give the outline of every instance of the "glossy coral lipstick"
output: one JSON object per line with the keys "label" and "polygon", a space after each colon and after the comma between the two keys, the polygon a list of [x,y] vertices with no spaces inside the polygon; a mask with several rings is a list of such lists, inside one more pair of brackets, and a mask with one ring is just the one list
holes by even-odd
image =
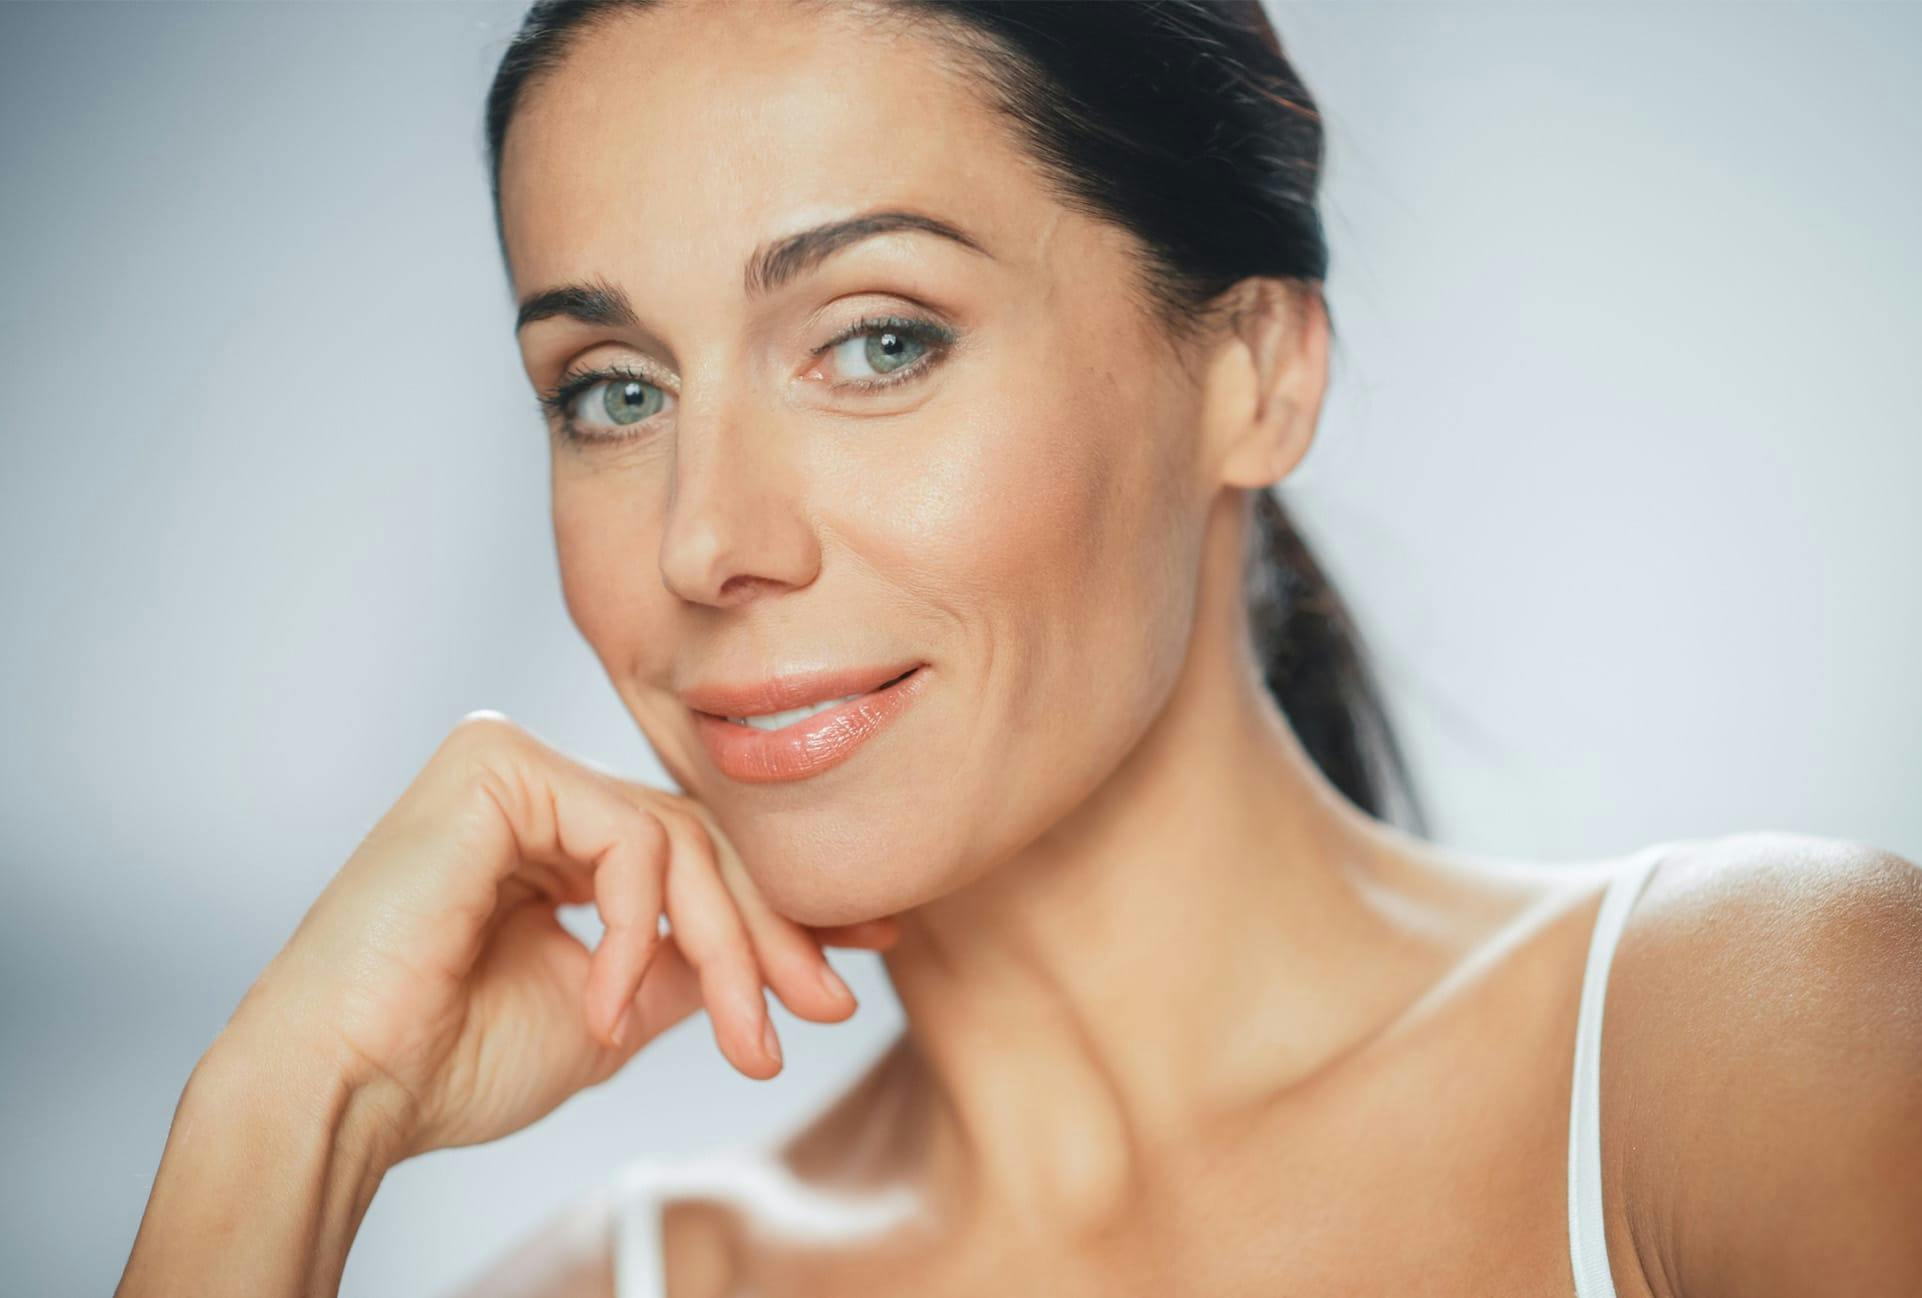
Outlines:
{"label": "glossy coral lipstick", "polygon": [[[919,697],[928,671],[923,663],[905,670],[885,669],[888,679],[870,689],[848,689],[850,682],[873,681],[875,673],[841,673],[786,679],[743,689],[711,689],[691,691],[685,696],[694,714],[697,733],[717,768],[728,777],[747,784],[805,779],[842,763]],[[770,730],[729,718],[745,716],[763,717],[849,694],[854,696]]]}

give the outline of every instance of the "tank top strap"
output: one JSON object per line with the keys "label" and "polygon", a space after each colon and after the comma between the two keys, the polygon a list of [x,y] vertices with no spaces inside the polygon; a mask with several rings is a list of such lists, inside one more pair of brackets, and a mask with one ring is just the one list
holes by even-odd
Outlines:
{"label": "tank top strap", "polygon": [[642,1157],[624,1166],[615,1174],[611,1199],[614,1298],[665,1298],[664,1252],[661,1217],[662,1197],[667,1178],[667,1164],[658,1157]]}
{"label": "tank top strap", "polygon": [[1604,998],[1613,955],[1631,910],[1658,864],[1676,847],[1676,841],[1657,843],[1635,854],[1608,880],[1593,928],[1583,976],[1576,1040],[1569,1129],[1568,1172],[1568,1210],[1570,1257],[1578,1298],[1617,1298],[1606,1248],[1600,1157],[1600,1053]]}

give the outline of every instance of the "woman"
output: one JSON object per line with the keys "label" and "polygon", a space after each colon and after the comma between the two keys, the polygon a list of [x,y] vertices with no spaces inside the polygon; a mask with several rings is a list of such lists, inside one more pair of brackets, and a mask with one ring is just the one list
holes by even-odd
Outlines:
{"label": "woman", "polygon": [[[1386,822],[1398,762],[1342,608],[1269,492],[1309,449],[1328,372],[1318,117],[1256,5],[607,1],[536,6],[504,59],[487,107],[497,212],[524,360],[552,435],[552,507],[568,610],[682,792],[630,784],[564,756],[495,713],[464,720],[344,866],[236,1011],[188,1084],[119,1293],[330,1293],[382,1174],[413,1154],[503,1137],[615,1072],[665,1028],[705,1008],[722,1054],[751,1078],[781,1068],[763,989],[808,1020],[838,1022],[855,1007],[820,955],[824,943],[881,948],[909,1028],[845,1098],[779,1147],[682,1178],[647,1157],[484,1274],[473,1294],[1363,1293],[1653,1295],[1922,1293],[1922,879],[1911,862],[1857,844],[1765,832],[1659,844],[1619,859],[1548,867],[1444,850]],[[591,953],[555,921],[555,905],[594,901],[608,931]]]}

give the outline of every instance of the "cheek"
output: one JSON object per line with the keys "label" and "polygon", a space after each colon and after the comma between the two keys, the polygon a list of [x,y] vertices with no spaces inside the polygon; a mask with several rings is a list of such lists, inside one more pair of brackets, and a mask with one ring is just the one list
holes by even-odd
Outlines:
{"label": "cheek", "polygon": [[948,605],[967,622],[1022,608],[1094,571],[1113,519],[1101,502],[1112,498],[1109,463],[1091,447],[1083,429],[1056,420],[1054,412],[976,407],[943,429],[924,462],[887,480],[862,513],[881,522],[872,541],[862,543],[936,605]]}
{"label": "cheek", "polygon": [[1009,621],[1045,628],[1071,621],[1113,587],[1116,548],[1141,520],[1146,473],[1124,447],[1147,432],[1138,413],[1124,414],[1112,390],[1091,401],[1088,384],[1066,385],[1058,374],[1000,373],[970,376],[966,392],[937,418],[904,430],[903,441],[883,454],[863,457],[862,470],[835,493],[847,510],[836,510],[850,549],[884,568],[890,585],[905,585],[916,600],[948,613],[962,634],[1004,634]]}
{"label": "cheek", "polygon": [[995,392],[1015,395],[975,410],[973,421],[950,443],[961,450],[941,465],[915,507],[924,540],[922,566],[934,569],[944,589],[971,599],[970,619],[1001,638],[995,653],[1010,657],[1011,684],[1025,693],[1046,688],[1050,709],[1087,681],[1085,697],[1112,687],[1090,679],[1090,668],[1116,661],[1140,665],[1142,636],[1164,633],[1181,612],[1179,501],[1183,487],[1172,471],[1169,440],[1174,430],[1159,419],[1148,384],[1096,367],[1067,379],[996,385]]}
{"label": "cheek", "polygon": [[[850,551],[878,565],[912,608],[938,610],[947,624],[928,647],[947,650],[971,705],[954,722],[964,736],[927,775],[932,785],[961,776],[975,800],[987,789],[1012,814],[993,832],[1020,835],[1075,801],[1120,759],[1163,704],[1185,654],[1193,621],[1198,540],[1182,413],[1146,370],[1131,370],[1121,358],[1074,372],[1001,373],[969,384],[978,396],[894,448],[885,469],[871,460],[859,491],[835,493],[856,508],[842,518]],[[1008,845],[974,840],[977,857]]]}
{"label": "cheek", "polygon": [[[636,507],[636,498],[605,481],[574,474],[557,464],[551,501],[556,550],[563,596],[571,620],[617,682],[639,671],[645,678],[651,667],[665,669],[667,647],[642,634],[643,627],[661,624],[656,604],[667,596],[658,568],[659,535],[657,526]],[[664,661],[649,663],[650,648]]]}

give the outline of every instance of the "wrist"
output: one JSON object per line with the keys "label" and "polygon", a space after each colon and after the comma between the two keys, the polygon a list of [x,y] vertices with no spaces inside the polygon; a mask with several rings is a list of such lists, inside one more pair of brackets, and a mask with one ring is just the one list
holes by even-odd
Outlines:
{"label": "wrist", "polygon": [[355,1233],[387,1171],[405,1155],[400,1134],[386,1114],[318,1055],[232,1030],[223,1032],[191,1073],[177,1108],[148,1205],[115,1298],[154,1298],[187,1292],[209,1298],[334,1294]]}
{"label": "wrist", "polygon": [[377,1167],[381,1174],[413,1154],[414,1110],[412,1098],[340,1040],[328,1034],[301,1031],[291,1020],[243,1004],[199,1061],[187,1086],[190,1095],[197,1089],[210,1103],[281,1107],[292,1121],[325,1129],[348,1159]]}

